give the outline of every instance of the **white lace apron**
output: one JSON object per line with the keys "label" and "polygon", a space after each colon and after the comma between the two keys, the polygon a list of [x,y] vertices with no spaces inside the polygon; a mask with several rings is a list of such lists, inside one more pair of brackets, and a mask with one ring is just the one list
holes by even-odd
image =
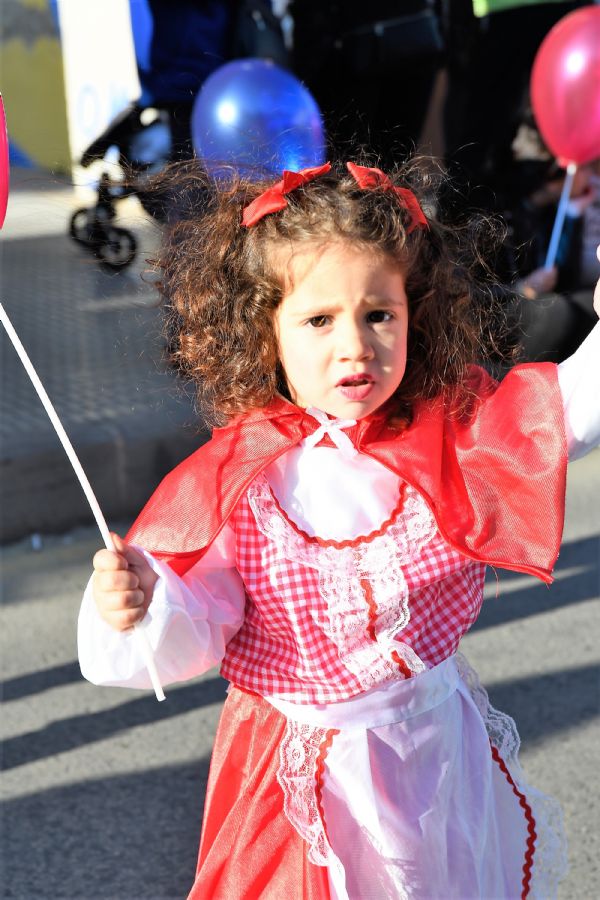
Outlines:
{"label": "white lace apron", "polygon": [[307,842],[312,862],[327,866],[334,898],[419,898],[423,900],[464,900],[529,897],[547,900],[556,896],[557,884],[566,871],[566,852],[559,804],[524,784],[517,759],[519,740],[513,720],[492,708],[474,672],[460,654],[409,680],[393,682],[341,703],[303,706],[270,698],[270,702],[289,720],[281,747],[278,779],[284,793],[287,818]]}

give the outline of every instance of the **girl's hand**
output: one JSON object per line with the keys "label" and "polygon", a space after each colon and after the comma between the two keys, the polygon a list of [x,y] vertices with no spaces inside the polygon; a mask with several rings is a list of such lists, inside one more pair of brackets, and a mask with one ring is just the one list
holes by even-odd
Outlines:
{"label": "girl's hand", "polygon": [[153,590],[157,577],[143,555],[125,543],[118,535],[111,533],[115,547],[115,552],[105,549],[98,551],[93,560],[94,572],[92,582],[94,600],[101,617],[116,630],[123,631],[132,627],[144,617],[152,598]]}
{"label": "girl's hand", "polygon": [[555,266],[549,269],[542,267],[531,272],[526,276],[517,282],[516,287],[523,296],[530,300],[535,300],[542,294],[548,293],[554,290],[558,279],[558,268]]}

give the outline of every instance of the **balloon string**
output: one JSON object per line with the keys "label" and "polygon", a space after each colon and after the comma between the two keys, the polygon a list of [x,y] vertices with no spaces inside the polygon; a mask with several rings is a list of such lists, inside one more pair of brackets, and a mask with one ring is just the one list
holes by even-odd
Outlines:
{"label": "balloon string", "polygon": [[567,167],[566,174],[556,214],[548,249],[544,267],[546,269],[550,269],[554,266],[566,215],[567,207],[570,197],[573,181],[577,168],[576,163],[570,162]]}
{"label": "balloon string", "polygon": [[[112,538],[101,510],[88,479],[45,389],[1,302],[0,305],[0,319],[48,415],[79,481],[90,506],[106,547],[110,550],[115,550]],[[135,639],[147,669],[157,700],[162,701],[165,697],[143,622],[133,628]]]}

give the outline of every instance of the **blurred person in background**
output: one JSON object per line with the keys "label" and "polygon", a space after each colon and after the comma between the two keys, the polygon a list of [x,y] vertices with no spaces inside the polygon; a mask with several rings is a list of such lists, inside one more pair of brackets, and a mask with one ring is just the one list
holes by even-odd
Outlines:
{"label": "blurred person in background", "polygon": [[[280,22],[269,0],[146,0],[137,7],[137,15],[150,17],[151,36],[149,46],[139,53],[140,43],[136,42],[139,75],[142,88],[141,106],[155,106],[168,110],[172,136],[172,158],[189,158],[193,154],[190,121],[193,103],[202,84],[211,73],[229,60],[249,56],[268,58],[283,66],[290,64]],[[135,36],[136,30],[136,4],[131,4]]]}
{"label": "blurred person in background", "polygon": [[433,0],[409,0],[398,2],[379,0],[366,4],[353,1],[324,3],[319,0],[299,0],[290,6],[294,21],[294,70],[312,92],[323,113],[332,152],[342,152],[349,143],[367,145],[380,156],[382,167],[389,167],[417,145],[427,113],[434,80],[443,62],[443,41],[439,16],[439,4]]}
{"label": "blurred person in background", "polygon": [[586,4],[582,2],[541,2],[532,0],[445,0],[443,8],[444,25],[447,38],[446,62],[448,85],[443,117],[445,160],[454,178],[463,184],[464,194],[456,203],[502,212],[512,207],[526,194],[530,194],[529,171],[521,169],[513,151],[513,142],[528,107],[530,74],[537,50],[550,29],[567,14]]}
{"label": "blurred person in background", "polygon": [[[594,326],[593,289],[600,276],[600,265],[596,251],[600,241],[600,159],[579,167],[575,173],[555,265],[546,268],[545,258],[564,180],[564,171],[550,158],[546,178],[521,200],[512,212],[510,246],[515,250],[515,266],[520,273],[514,286],[523,298],[521,305],[523,337],[523,355],[529,360],[558,362],[568,357]],[[523,146],[515,148],[519,154],[523,152]]]}

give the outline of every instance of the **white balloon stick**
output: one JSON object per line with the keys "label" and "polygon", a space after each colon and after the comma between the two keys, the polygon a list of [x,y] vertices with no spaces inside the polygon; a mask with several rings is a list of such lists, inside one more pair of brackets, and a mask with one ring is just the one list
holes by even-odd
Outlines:
{"label": "white balloon stick", "polygon": [[[71,464],[88,501],[106,547],[110,550],[115,550],[110,532],[88,479],[59,418],[38,375],[2,304],[0,302],[0,319],[48,415]],[[143,622],[138,624],[133,629],[134,636],[148,672],[157,700],[162,701],[165,697]]]}

